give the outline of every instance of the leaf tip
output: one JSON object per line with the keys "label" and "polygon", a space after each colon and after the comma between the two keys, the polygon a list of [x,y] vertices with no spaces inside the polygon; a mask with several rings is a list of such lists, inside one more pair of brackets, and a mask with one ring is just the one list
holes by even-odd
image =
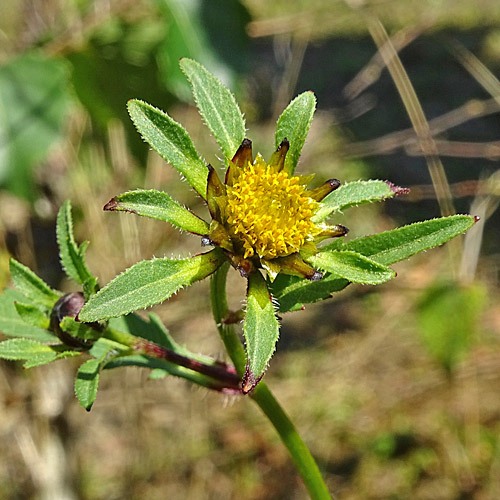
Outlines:
{"label": "leaf tip", "polygon": [[103,208],[104,211],[113,211],[117,209],[118,207],[118,202],[117,202],[115,197],[113,197],[110,201],[105,204]]}
{"label": "leaf tip", "polygon": [[251,393],[256,387],[262,378],[264,373],[257,378],[254,373],[250,370],[248,362],[246,368],[241,384],[241,393],[244,395]]}
{"label": "leaf tip", "polygon": [[402,195],[410,193],[410,189],[405,187],[401,187],[396,185],[389,181],[384,181],[388,186],[394,194],[396,196]]}

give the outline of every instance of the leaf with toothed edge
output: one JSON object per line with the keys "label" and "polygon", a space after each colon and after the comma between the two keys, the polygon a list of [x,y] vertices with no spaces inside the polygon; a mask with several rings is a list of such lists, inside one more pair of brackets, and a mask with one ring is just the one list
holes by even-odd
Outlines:
{"label": "leaf with toothed edge", "polygon": [[245,121],[233,95],[221,82],[204,67],[192,59],[182,58],[179,63],[182,70],[190,81],[197,106],[205,122],[221,148],[226,160],[231,159],[236,152],[245,137]]}
{"label": "leaf with toothed edge", "polygon": [[275,308],[265,280],[258,271],[250,274],[248,281],[247,306],[243,329],[245,339],[247,356],[247,365],[242,384],[242,392],[246,394],[254,389],[264,374],[271,358],[274,353],[279,336],[279,324],[275,312]]}
{"label": "leaf with toothed edge", "polygon": [[51,310],[54,305],[60,297],[61,293],[56,291],[51,288],[40,278],[27,267],[13,259],[10,259],[10,271],[12,279],[17,289],[24,295],[38,305],[43,307],[44,309]]}
{"label": "leaf with toothed edge", "polygon": [[113,198],[105,205],[104,210],[111,211],[122,211],[163,221],[168,222],[180,229],[199,235],[204,235],[208,233],[209,227],[207,223],[190,211],[182,206],[171,198],[167,193],[155,190],[135,190],[123,193]]}
{"label": "leaf with toothed edge", "polygon": [[130,117],[143,138],[160,156],[180,172],[191,186],[205,199],[208,173],[204,161],[200,158],[190,137],[186,130],[166,113],[140,100],[130,100],[127,105]]}
{"label": "leaf with toothed edge", "polygon": [[78,315],[78,319],[85,322],[92,322],[119,316],[163,302],[180,289],[206,277],[213,273],[225,260],[224,254],[217,248],[212,251],[189,258],[181,260],[162,258],[139,262],[120,274],[103,288],[87,302]]}
{"label": "leaf with toothed edge", "polygon": [[[345,242],[338,240],[321,248],[320,251],[339,250],[350,250],[363,255],[380,264],[389,265],[407,259],[416,254],[443,244],[468,230],[478,220],[474,217],[467,215],[454,215],[415,223],[378,234],[363,237]],[[332,293],[343,290],[350,282],[334,274],[327,273],[321,281],[315,282],[310,282],[291,276],[279,275],[271,285],[273,295],[279,303],[279,312],[284,312],[298,310],[302,308],[304,304],[316,302],[330,297]]]}
{"label": "leaf with toothed edge", "polygon": [[367,181],[357,181],[341,185],[340,187],[326,196],[321,202],[321,207],[311,220],[316,223],[324,221],[328,216],[334,212],[340,212],[351,207],[384,200],[400,194],[407,194],[409,189],[396,186],[387,181],[375,180],[369,180]]}
{"label": "leaf with toothed edge", "polygon": [[275,136],[275,147],[278,148],[281,143],[285,138],[289,140],[290,146],[285,161],[285,169],[292,175],[296,167],[307,135],[312,121],[316,106],[316,97],[312,91],[307,91],[294,98],[280,116],[277,122],[277,126]]}
{"label": "leaf with toothed edge", "polygon": [[307,259],[313,266],[320,269],[337,275],[351,282],[365,284],[374,285],[383,283],[395,277],[395,272],[391,269],[368,258],[358,253],[351,251],[323,251],[312,256]]}
{"label": "leaf with toothed edge", "polygon": [[86,243],[78,246],[74,238],[71,208],[71,203],[67,200],[63,204],[60,209],[57,218],[57,223],[56,232],[61,264],[67,275],[76,282],[82,285],[86,299],[97,291],[97,280],[92,274],[86,266],[85,257]]}

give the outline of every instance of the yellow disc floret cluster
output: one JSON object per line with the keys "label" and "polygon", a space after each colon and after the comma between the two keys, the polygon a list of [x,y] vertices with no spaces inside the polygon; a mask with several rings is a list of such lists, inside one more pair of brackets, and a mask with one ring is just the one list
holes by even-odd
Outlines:
{"label": "yellow disc floret cluster", "polygon": [[306,241],[311,239],[321,230],[310,220],[320,205],[308,196],[306,188],[301,182],[301,177],[291,176],[285,171],[277,172],[273,166],[267,165],[259,155],[253,164],[249,163],[240,172],[232,187],[227,187],[226,222],[231,235],[243,242],[244,258],[250,257],[255,254],[264,259],[272,259],[296,252],[303,246]]}

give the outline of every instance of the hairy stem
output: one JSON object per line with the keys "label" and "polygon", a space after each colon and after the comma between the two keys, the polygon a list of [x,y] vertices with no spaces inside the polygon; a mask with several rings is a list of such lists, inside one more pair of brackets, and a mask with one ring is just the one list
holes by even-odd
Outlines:
{"label": "hairy stem", "polygon": [[[309,450],[301,438],[292,422],[266,385],[261,381],[251,396],[276,429],[283,443],[287,448],[306,487],[312,500],[332,500],[318,467]],[[211,278],[211,296],[213,313],[219,333],[228,353],[234,364],[239,375],[243,375],[245,370],[246,358],[243,346],[232,324],[225,324],[224,320],[229,315],[226,292],[226,278],[229,266],[225,264],[214,273]]]}

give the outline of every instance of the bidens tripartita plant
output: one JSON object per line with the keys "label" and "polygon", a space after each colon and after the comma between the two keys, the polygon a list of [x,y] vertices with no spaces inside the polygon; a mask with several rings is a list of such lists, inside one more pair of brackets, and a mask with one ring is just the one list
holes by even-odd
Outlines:
{"label": "bidens tripartita plant", "polygon": [[[278,314],[298,310],[306,304],[326,299],[351,283],[377,285],[396,277],[390,265],[442,244],[470,228],[476,219],[468,215],[457,215],[420,222],[386,232],[345,241],[346,227],[328,220],[349,208],[407,193],[406,189],[381,180],[360,181],[342,185],[337,179],[329,179],[312,188],[313,175],[295,175],[295,169],[314,114],[316,100],[312,91],[298,95],[278,118],[274,152],[267,158],[253,153],[251,140],[247,137],[243,116],[232,94],[198,62],[183,58],[179,64],[190,82],[198,109],[224,154],[223,172],[203,162],[185,129],[165,113],[139,100],[128,102],[129,115],[145,141],[173,166],[207,204],[207,217],[201,218],[174,200],[168,193],[155,190],[136,190],[117,195],[104,206],[105,211],[122,211],[165,221],[199,238],[206,251],[183,259],[157,258],[136,263],[101,289],[85,262],[86,243],[78,246],[73,235],[70,203],[66,202],[58,213],[57,232],[61,263],[67,275],[81,287],[67,296],[50,288],[29,269],[12,259],[11,272],[16,290],[8,290],[0,299],[0,329],[12,339],[0,343],[0,357],[25,361],[24,367],[38,366],[62,358],[80,356],[86,358],[76,375],[75,394],[86,409],[92,408],[97,392],[100,371],[130,365],[150,368],[155,376],[171,374],[225,394],[250,394],[276,428],[292,456],[312,498],[331,498],[314,460],[284,412],[261,380],[276,349],[279,333]],[[147,322],[133,312],[165,301],[177,291],[210,276],[211,300],[216,326],[234,366],[190,351],[179,345],[153,313]],[[228,311],[226,296],[226,274],[232,266],[247,283],[246,305],[242,311]],[[243,344],[235,328],[242,320]]]}

